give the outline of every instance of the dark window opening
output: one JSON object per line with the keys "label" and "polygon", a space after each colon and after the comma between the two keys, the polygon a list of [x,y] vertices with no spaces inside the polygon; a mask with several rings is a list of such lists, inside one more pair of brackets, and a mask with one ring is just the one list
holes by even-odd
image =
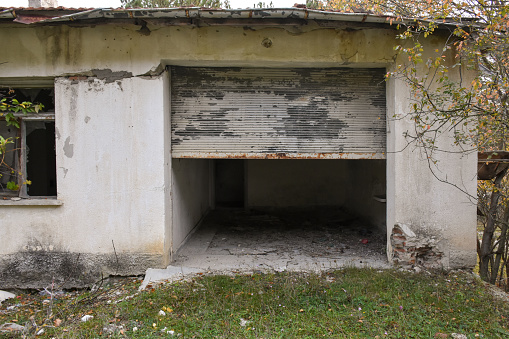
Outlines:
{"label": "dark window opening", "polygon": [[57,196],[56,177],[55,133],[55,123],[42,121],[29,121],[25,123],[26,125],[26,157],[27,179],[31,181],[31,184],[27,186],[27,194],[30,196]]}
{"label": "dark window opening", "polygon": [[5,196],[18,197],[57,196],[55,140],[54,106],[54,88],[17,88],[15,89],[0,89],[2,98],[15,99],[20,103],[26,101],[36,104],[42,103],[45,107],[38,113],[32,113],[24,114],[20,112],[15,113],[21,128],[13,126],[7,126],[5,119],[0,119],[0,136],[9,141],[0,154],[0,195]]}
{"label": "dark window opening", "polygon": [[10,90],[10,93],[5,93],[6,97],[14,98],[21,102],[27,101],[36,104],[40,103],[44,105],[43,112],[54,112],[54,88],[18,88]]}

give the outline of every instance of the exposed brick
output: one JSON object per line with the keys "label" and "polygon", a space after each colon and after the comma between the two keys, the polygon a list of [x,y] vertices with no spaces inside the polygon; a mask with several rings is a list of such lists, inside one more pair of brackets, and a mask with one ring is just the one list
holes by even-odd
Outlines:
{"label": "exposed brick", "polygon": [[405,241],[407,240],[405,236],[401,236],[393,235],[392,237],[394,240]]}
{"label": "exposed brick", "polygon": [[[391,239],[391,243],[393,251],[393,260],[394,264],[405,267],[412,267],[416,265],[421,265],[425,267],[441,267],[441,260],[443,253],[439,252],[435,247],[435,241],[432,239],[417,237],[419,236],[409,238],[397,224],[392,230]],[[407,245],[411,243],[411,247]]]}
{"label": "exposed brick", "polygon": [[84,76],[71,76],[67,79],[72,80],[87,80],[88,78]]}
{"label": "exposed brick", "polygon": [[403,235],[403,231],[401,229],[397,227],[395,227],[394,229],[393,227],[392,234],[399,234]]}

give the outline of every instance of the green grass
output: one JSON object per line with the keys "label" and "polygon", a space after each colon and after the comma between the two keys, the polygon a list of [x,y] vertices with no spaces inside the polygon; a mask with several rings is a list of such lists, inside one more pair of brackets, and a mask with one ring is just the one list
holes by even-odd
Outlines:
{"label": "green grass", "polygon": [[[378,338],[432,338],[438,333],[446,334],[461,333],[470,338],[509,338],[509,305],[493,298],[485,286],[470,274],[459,272],[447,274],[418,274],[393,270],[380,270],[348,268],[324,274],[282,273],[227,276],[200,276],[186,282],[180,282],[154,287],[136,295],[139,283],[132,280],[104,287],[96,292],[83,292],[56,300],[49,313],[50,304],[42,304],[41,297],[26,295],[2,304],[0,311],[13,304],[25,304],[0,315],[0,323],[16,320],[20,325],[32,320],[38,327],[33,327],[32,334],[44,325],[45,333],[40,337],[114,337],[147,338],[172,336],[166,332],[171,331],[183,338]],[[78,320],[88,312],[95,317],[86,323]],[[63,320],[59,327],[52,327],[56,319]],[[104,331],[105,325],[117,330],[112,332]],[[159,310],[165,310],[166,316],[159,315]],[[127,296],[132,298],[116,303]]]}

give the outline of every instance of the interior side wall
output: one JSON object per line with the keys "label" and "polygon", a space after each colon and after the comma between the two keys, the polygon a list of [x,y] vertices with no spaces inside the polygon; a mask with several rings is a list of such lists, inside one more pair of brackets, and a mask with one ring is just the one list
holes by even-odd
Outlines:
{"label": "interior side wall", "polygon": [[348,180],[344,186],[347,192],[348,199],[346,200],[345,207],[373,225],[385,230],[386,218],[386,203],[375,200],[374,197],[384,198],[386,191],[386,160],[352,160],[348,162]]}
{"label": "interior side wall", "polygon": [[209,191],[210,187],[210,178],[209,171],[213,161],[205,159],[172,159],[172,196],[173,206],[172,210],[173,240],[173,253],[183,244],[194,228],[209,209],[211,204]]}

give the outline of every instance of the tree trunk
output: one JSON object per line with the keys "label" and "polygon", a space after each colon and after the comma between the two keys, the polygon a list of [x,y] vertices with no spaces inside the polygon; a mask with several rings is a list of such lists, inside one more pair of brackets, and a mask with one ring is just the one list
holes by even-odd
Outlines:
{"label": "tree trunk", "polygon": [[494,252],[495,256],[493,263],[491,274],[490,283],[495,284],[498,276],[502,278],[502,272],[499,273],[501,260],[506,250],[507,235],[509,215],[509,206],[506,206],[504,213],[504,216],[501,223],[501,232],[500,236],[498,240],[498,249]]}
{"label": "tree trunk", "polygon": [[480,250],[480,277],[485,281],[489,281],[490,277],[489,272],[490,264],[490,260],[492,257],[492,253],[493,235],[496,227],[497,219],[498,202],[502,192],[500,190],[502,181],[507,172],[506,168],[495,177],[494,188],[492,192],[490,202],[486,225],[484,229]]}

